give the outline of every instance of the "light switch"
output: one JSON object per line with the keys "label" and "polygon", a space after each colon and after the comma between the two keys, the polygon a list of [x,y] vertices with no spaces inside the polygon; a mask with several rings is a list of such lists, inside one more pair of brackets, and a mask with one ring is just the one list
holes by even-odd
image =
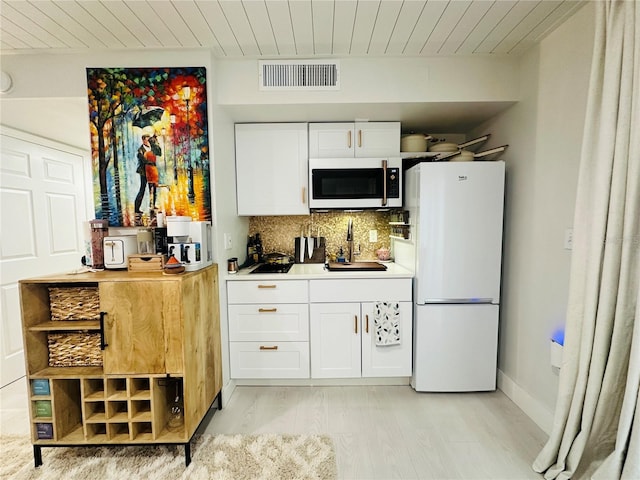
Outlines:
{"label": "light switch", "polygon": [[228,233],[224,233],[224,248],[228,250],[232,249],[232,239],[231,234]]}
{"label": "light switch", "polygon": [[378,237],[377,230],[369,230],[369,242],[372,243],[377,242]]}

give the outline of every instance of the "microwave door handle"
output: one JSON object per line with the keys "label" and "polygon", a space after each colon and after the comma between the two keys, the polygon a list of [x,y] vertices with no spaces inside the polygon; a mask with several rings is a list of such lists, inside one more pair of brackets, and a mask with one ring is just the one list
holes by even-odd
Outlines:
{"label": "microwave door handle", "polygon": [[387,204],[387,160],[382,160],[383,178],[383,191],[382,206],[386,206]]}

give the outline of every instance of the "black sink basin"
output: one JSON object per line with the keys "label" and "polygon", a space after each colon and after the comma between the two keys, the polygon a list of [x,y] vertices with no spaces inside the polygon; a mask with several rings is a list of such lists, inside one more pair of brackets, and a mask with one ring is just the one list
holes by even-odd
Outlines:
{"label": "black sink basin", "polygon": [[330,262],[327,267],[329,271],[383,271],[388,270],[386,266],[377,262]]}

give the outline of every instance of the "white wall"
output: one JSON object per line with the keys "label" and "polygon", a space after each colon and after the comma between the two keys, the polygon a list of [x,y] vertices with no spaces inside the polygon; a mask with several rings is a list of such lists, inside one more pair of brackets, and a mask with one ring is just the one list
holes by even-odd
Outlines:
{"label": "white wall", "polygon": [[[228,329],[226,290],[225,278],[228,258],[237,257],[241,264],[246,257],[246,240],[248,232],[248,217],[237,217],[234,127],[233,121],[219,105],[213,104],[212,108],[213,122],[211,129],[214,135],[213,148],[215,186],[213,190],[213,200],[214,214],[217,227],[214,233],[216,247],[220,281],[219,289],[221,333],[223,365],[223,406],[231,396],[234,387],[230,383],[230,375],[228,343],[229,336]],[[229,251],[225,249],[224,239],[225,234],[231,235],[232,247]]]}
{"label": "white wall", "polygon": [[219,62],[218,89],[219,96],[217,102],[222,105],[238,105],[326,103],[333,104],[347,103],[458,102],[513,101],[518,99],[518,77],[517,62],[503,56],[489,57],[460,57],[374,58],[345,58],[340,60],[340,91],[289,91],[279,92],[259,90],[258,73],[258,60],[226,60]]}
{"label": "white wall", "polygon": [[501,371],[500,385],[546,432],[550,429],[557,391],[558,377],[549,362],[549,339],[555,329],[563,326],[567,302],[571,251],[564,249],[564,230],[572,226],[593,41],[594,8],[590,3],[521,59],[521,99],[518,104],[475,130],[472,134],[493,133],[490,146],[510,144],[505,154],[507,172],[502,309],[500,336],[499,367]]}

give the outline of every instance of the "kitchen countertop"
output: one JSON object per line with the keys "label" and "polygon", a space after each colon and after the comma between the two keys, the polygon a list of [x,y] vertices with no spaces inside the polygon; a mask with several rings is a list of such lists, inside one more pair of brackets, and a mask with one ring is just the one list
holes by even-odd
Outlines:
{"label": "kitchen countertop", "polygon": [[373,279],[396,278],[413,278],[413,272],[392,262],[381,262],[387,267],[387,271],[328,271],[323,263],[294,264],[287,274],[273,273],[251,274],[252,267],[242,269],[236,274],[222,273],[226,281],[294,280],[323,279]]}

